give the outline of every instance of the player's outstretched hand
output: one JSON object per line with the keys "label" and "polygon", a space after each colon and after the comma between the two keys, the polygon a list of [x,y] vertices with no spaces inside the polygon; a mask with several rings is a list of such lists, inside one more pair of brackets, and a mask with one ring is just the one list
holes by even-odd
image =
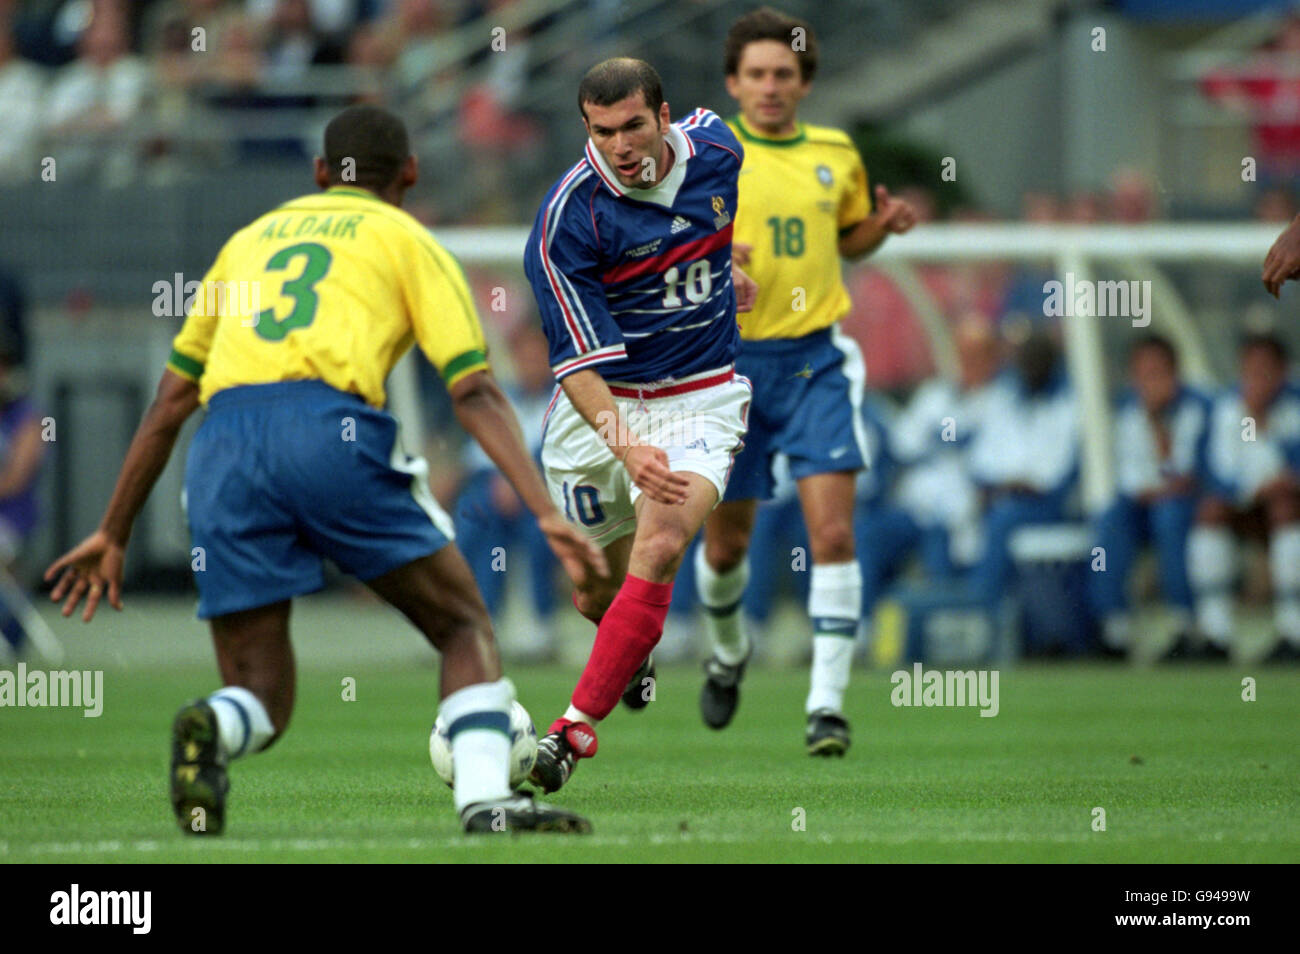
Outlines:
{"label": "player's outstretched hand", "polygon": [[676,505],[685,503],[690,485],[686,477],[671,471],[666,453],[662,449],[649,445],[634,445],[624,454],[623,461],[631,479],[650,499],[663,504]]}
{"label": "player's outstretched hand", "polygon": [[751,253],[753,248],[752,244],[733,242],[732,247],[732,260],[733,266],[739,266],[744,267],[748,265],[751,257]]}
{"label": "player's outstretched hand", "polygon": [[44,580],[48,582],[58,579],[51,593],[51,601],[58,602],[66,597],[62,610],[63,617],[71,616],[84,594],[87,598],[82,618],[85,623],[92,619],[106,589],[109,603],[117,610],[122,610],[121,590],[124,562],[124,547],[110,538],[101,530],[91,535],[70,551],[54,561],[45,572]]}
{"label": "player's outstretched hand", "polygon": [[603,551],[589,538],[572,525],[565,521],[558,511],[553,511],[538,519],[539,526],[553,552],[560,561],[566,573],[575,585],[582,586],[593,576],[608,577],[609,573],[608,564]]}
{"label": "player's outstretched hand", "polygon": [[738,313],[746,313],[752,310],[756,301],[758,290],[758,284],[740,268],[733,256],[733,283],[735,290]]}
{"label": "player's outstretched hand", "polygon": [[884,185],[877,185],[875,192],[877,221],[880,227],[893,234],[902,234],[910,230],[917,222],[917,212],[911,204],[902,199],[892,197]]}
{"label": "player's outstretched hand", "polygon": [[1275,298],[1279,297],[1281,287],[1288,279],[1300,279],[1300,216],[1297,216],[1275,241],[1265,259],[1262,276],[1264,286]]}

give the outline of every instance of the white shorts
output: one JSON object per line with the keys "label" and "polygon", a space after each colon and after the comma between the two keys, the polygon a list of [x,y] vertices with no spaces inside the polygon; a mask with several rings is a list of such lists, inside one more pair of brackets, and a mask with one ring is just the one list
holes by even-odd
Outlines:
{"label": "white shorts", "polygon": [[[699,473],[714,485],[721,500],[747,426],[752,390],[748,380],[724,368],[660,384],[631,384],[609,381],[621,422],[644,441],[665,451],[671,471]],[[559,388],[546,413],[541,460],[551,496],[565,516],[602,547],[635,530],[635,501],[642,491],[633,485],[624,466],[614,457],[603,437],[584,420]]]}

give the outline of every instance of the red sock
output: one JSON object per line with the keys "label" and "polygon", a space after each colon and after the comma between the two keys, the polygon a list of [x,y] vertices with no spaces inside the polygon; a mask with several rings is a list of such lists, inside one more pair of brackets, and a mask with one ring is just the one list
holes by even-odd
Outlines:
{"label": "red sock", "polygon": [[581,711],[598,719],[604,719],[617,704],[629,681],[661,638],[674,584],[652,583],[629,574],[599,624],[593,649],[572,697],[572,704]]}

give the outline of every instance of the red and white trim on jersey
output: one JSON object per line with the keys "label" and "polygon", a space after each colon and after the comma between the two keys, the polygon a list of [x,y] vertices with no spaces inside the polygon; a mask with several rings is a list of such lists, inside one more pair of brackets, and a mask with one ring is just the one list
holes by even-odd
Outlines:
{"label": "red and white trim on jersey", "polygon": [[620,360],[626,357],[626,344],[620,344],[592,350],[562,362],[551,369],[557,381],[567,375],[585,368],[613,361]]}
{"label": "red and white trim on jersey", "polygon": [[550,289],[555,296],[564,317],[565,325],[574,343],[574,349],[580,356],[592,352],[598,343],[594,329],[579,297],[561,270],[554,267],[550,259],[549,249],[564,206],[575,189],[590,173],[590,167],[583,163],[578,163],[561,182],[545,212],[540,243],[540,258]]}
{"label": "red and white trim on jersey", "polygon": [[697,108],[687,117],[677,122],[681,127],[686,128],[694,126],[705,127],[715,122],[721,122],[720,118],[713,111],[702,108]]}
{"label": "red and white trim on jersey", "polygon": [[615,397],[635,398],[643,400],[663,398],[699,390],[727,383],[734,378],[734,368],[730,366],[720,369],[715,369],[676,379],[658,382],[639,383],[635,382],[607,382],[610,391]]}

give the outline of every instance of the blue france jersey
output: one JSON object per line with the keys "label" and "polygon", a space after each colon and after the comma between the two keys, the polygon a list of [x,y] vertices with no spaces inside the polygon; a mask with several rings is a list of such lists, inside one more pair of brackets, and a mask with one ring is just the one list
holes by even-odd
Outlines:
{"label": "blue france jersey", "polygon": [[550,345],[550,363],[557,381],[578,370],[595,368],[608,380],[646,383],[678,378],[733,364],[739,342],[731,264],[731,244],[742,147],[726,124],[711,111],[700,109],[670,126],[666,138],[674,154],[674,164],[661,182],[649,189],[625,189],[589,140],[585,156],[547,194],[528,239],[524,261]]}

